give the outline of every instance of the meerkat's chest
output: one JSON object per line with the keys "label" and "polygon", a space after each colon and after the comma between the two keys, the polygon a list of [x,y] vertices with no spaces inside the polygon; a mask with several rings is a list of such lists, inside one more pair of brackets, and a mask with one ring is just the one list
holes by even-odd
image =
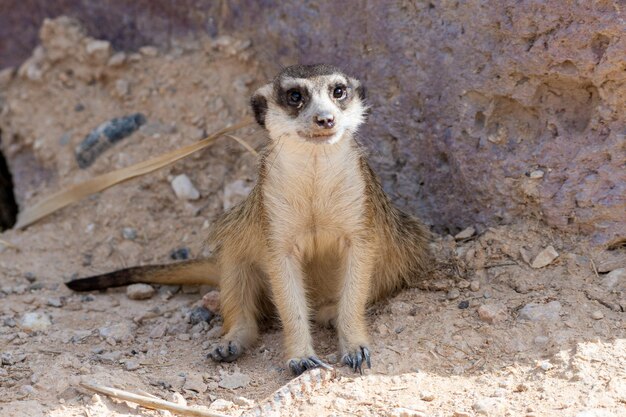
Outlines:
{"label": "meerkat's chest", "polygon": [[275,229],[295,233],[309,230],[346,231],[359,226],[363,222],[365,185],[359,167],[358,156],[349,152],[336,152],[332,153],[314,150],[311,154],[280,155],[268,173],[264,195],[264,199],[271,223]]}

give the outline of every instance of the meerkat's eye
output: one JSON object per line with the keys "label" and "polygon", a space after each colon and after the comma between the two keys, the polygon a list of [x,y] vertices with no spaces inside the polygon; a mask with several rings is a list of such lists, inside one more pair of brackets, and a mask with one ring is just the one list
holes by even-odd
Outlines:
{"label": "meerkat's eye", "polygon": [[287,100],[289,105],[295,107],[299,107],[301,106],[303,101],[303,97],[300,91],[294,89],[287,91]]}
{"label": "meerkat's eye", "polygon": [[340,100],[344,99],[347,95],[347,89],[345,86],[341,85],[336,85],[333,91],[333,97]]}

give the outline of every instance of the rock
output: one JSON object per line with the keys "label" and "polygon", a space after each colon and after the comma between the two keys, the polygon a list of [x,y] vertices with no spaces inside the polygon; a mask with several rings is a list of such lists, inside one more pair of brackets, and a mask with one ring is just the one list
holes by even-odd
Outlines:
{"label": "rock", "polygon": [[455,288],[452,289],[447,292],[446,297],[449,300],[453,300],[457,299],[460,295],[460,293],[459,289]]}
{"label": "rock", "polygon": [[552,369],[555,366],[548,361],[542,361],[540,364],[540,368],[544,371],[548,371]]}
{"label": "rock", "polygon": [[542,268],[551,264],[559,255],[556,251],[553,246],[548,246],[537,255],[530,265],[535,269]]}
{"label": "rock", "polygon": [[458,233],[454,236],[455,240],[463,240],[468,239],[473,236],[476,232],[475,228],[471,226],[470,226]]}
{"label": "rock", "polygon": [[223,399],[218,399],[213,402],[209,405],[209,410],[216,412],[224,412],[229,410],[234,407],[234,403],[230,401]]}
{"label": "rock", "polygon": [[600,311],[598,310],[596,310],[591,313],[591,318],[595,320],[600,320],[604,318],[604,314]]}
{"label": "rock", "polygon": [[197,373],[189,373],[186,377],[183,387],[184,390],[189,390],[194,391],[198,393],[204,393],[207,389],[207,385],[203,381],[202,375]]}
{"label": "rock", "polygon": [[173,260],[185,260],[189,259],[190,256],[190,252],[189,248],[184,247],[177,249],[173,250],[170,254],[170,258]]}
{"label": "rock", "polygon": [[199,199],[200,195],[199,191],[195,188],[190,179],[184,174],[182,174],[177,176],[171,181],[171,185],[176,195],[179,199],[186,200],[195,200]]}
{"label": "rock", "polygon": [[87,42],[85,49],[87,54],[90,58],[93,63],[100,65],[105,64],[109,60],[111,53],[111,46],[109,42],[104,40],[95,40],[95,39]]}
{"label": "rock", "polygon": [[158,50],[156,47],[152,46],[144,46],[140,48],[139,47],[139,52],[143,55],[149,57],[154,57],[158,56]]}
{"label": "rock", "polygon": [[3,365],[9,366],[25,361],[27,355],[23,353],[3,352],[0,355],[0,364]]}
{"label": "rock", "polygon": [[223,204],[223,208],[225,211],[228,210],[245,199],[253,188],[253,183],[247,181],[241,180],[237,180],[233,182],[228,184],[224,188]]}
{"label": "rock", "polygon": [[114,54],[113,54],[108,61],[107,64],[110,67],[118,67],[123,65],[126,61],[127,55],[123,52],[118,52]]}
{"label": "rock", "polygon": [[507,310],[502,306],[498,305],[486,304],[482,304],[477,310],[478,315],[481,321],[492,324],[504,321],[508,318]]}
{"label": "rock", "polygon": [[238,396],[233,398],[233,403],[239,406],[250,408],[256,405],[256,402],[247,398],[240,396]]}
{"label": "rock", "polygon": [[137,237],[137,232],[134,228],[128,227],[124,227],[122,230],[122,235],[124,239],[131,240],[135,240]]}
{"label": "rock", "polygon": [[191,311],[189,315],[189,322],[193,325],[203,322],[210,322],[214,315],[210,310],[204,307],[200,306],[201,307],[194,307]]}
{"label": "rock", "polygon": [[560,317],[560,312],[562,307],[560,302],[556,301],[552,301],[546,304],[527,303],[519,312],[518,319],[532,321],[555,320]]}
{"label": "rock", "polygon": [[50,317],[46,313],[34,312],[28,312],[30,313],[25,313],[20,321],[20,326],[23,330],[30,331],[42,331],[47,329],[52,323]]}
{"label": "rock", "polygon": [[530,171],[529,178],[534,179],[540,179],[544,177],[544,171],[540,170],[535,170],[531,172]]}
{"label": "rock", "polygon": [[163,322],[164,323],[160,323],[153,327],[148,336],[152,339],[159,339],[165,336],[165,335],[167,331],[167,323]]}
{"label": "rock", "polygon": [[470,303],[469,300],[464,300],[458,303],[458,308],[461,309],[465,309],[469,308]]}
{"label": "rock", "polygon": [[155,293],[155,289],[151,285],[142,283],[132,284],[127,287],[126,292],[128,298],[135,300],[142,300],[151,298]]}
{"label": "rock", "polygon": [[470,287],[469,287],[472,292],[476,292],[480,290],[480,283],[478,280],[474,280],[470,282]]}
{"label": "rock", "polygon": [[112,119],[100,125],[90,132],[80,144],[75,148],[75,156],[78,164],[81,169],[87,168],[95,161],[97,157],[116,143],[132,134],[142,125],[146,122],[145,116],[139,112],[128,116]]}
{"label": "rock", "polygon": [[224,373],[221,377],[219,383],[219,387],[227,389],[234,389],[246,387],[250,382],[250,377],[246,375],[239,372],[236,372],[232,374],[228,374]]}
{"label": "rock", "polygon": [[424,412],[410,409],[401,407],[397,407],[397,408],[392,409],[390,414],[387,414],[391,417],[426,417],[426,414]]}
{"label": "rock", "polygon": [[61,297],[51,297],[46,300],[46,304],[49,306],[56,307],[54,308],[59,308],[63,307],[65,303],[65,299]]}
{"label": "rock", "polygon": [[427,402],[432,402],[436,398],[434,394],[432,392],[428,391],[423,391],[419,394],[421,400]]}
{"label": "rock", "polygon": [[476,401],[472,406],[472,407],[476,413],[489,416],[498,416],[503,415],[505,410],[505,406],[504,402],[500,399],[494,398],[484,398]]}
{"label": "rock", "polygon": [[117,96],[121,98],[123,98],[130,94],[130,83],[125,79],[118,79],[115,83],[114,91]]}
{"label": "rock", "polygon": [[134,323],[130,322],[121,322],[108,326],[102,327],[98,329],[100,336],[106,339],[110,338],[117,342],[129,342],[133,340],[137,327]]}
{"label": "rock", "polygon": [[618,288],[622,288],[626,289],[626,268],[619,268],[612,271],[602,277],[600,284],[605,290],[611,291]]}
{"label": "rock", "polygon": [[220,309],[220,292],[217,290],[213,290],[205,294],[202,298],[202,306],[203,306],[215,314],[219,313]]}
{"label": "rock", "polygon": [[128,371],[132,371],[136,370],[140,368],[140,364],[138,361],[132,360],[129,360],[125,361],[125,369]]}

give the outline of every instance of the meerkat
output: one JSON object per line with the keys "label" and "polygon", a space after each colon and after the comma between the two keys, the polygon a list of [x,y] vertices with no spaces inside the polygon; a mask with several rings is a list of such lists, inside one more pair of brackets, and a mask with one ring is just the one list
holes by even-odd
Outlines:
{"label": "meerkat", "polygon": [[310,329],[312,316],[323,325],[333,325],[337,330],[341,362],[362,373],[363,366],[371,367],[371,354],[366,322],[366,306],[426,277],[432,264],[428,247],[429,233],[420,221],[393,206],[355,139],[355,132],[364,121],[367,109],[361,83],[335,67],[327,65],[298,65],[285,68],[268,84],[258,89],[250,99],[256,122],[268,132],[269,141],[260,158],[258,181],[246,200],[217,219],[208,240],[218,246],[214,258],[162,266],[135,267],[103,275],[75,280],[67,284],[72,289],[89,290],[129,284],[133,282],[206,284],[219,286],[224,333],[220,342],[209,355],[215,361],[232,362],[258,339],[260,318],[275,308],[282,324],[288,368],[296,375],[312,368],[328,366],[316,355]]}

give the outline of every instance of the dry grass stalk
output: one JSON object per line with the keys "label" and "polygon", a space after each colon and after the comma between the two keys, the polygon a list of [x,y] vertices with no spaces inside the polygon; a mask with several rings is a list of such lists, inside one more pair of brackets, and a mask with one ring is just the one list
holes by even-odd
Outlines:
{"label": "dry grass stalk", "polygon": [[222,129],[208,137],[195,143],[166,153],[146,161],[95,177],[82,183],[73,185],[57,192],[19,213],[16,228],[23,228],[64,207],[95,193],[100,192],[117,184],[149,173],[171,164],[193,153],[206,147],[220,137],[226,134],[247,126],[253,122],[249,118],[233,126]]}
{"label": "dry grass stalk", "polygon": [[236,136],[232,135],[224,135],[227,137],[232,139],[236,141],[252,154],[256,157],[257,155],[258,157],[258,152],[250,145],[244,140]]}

